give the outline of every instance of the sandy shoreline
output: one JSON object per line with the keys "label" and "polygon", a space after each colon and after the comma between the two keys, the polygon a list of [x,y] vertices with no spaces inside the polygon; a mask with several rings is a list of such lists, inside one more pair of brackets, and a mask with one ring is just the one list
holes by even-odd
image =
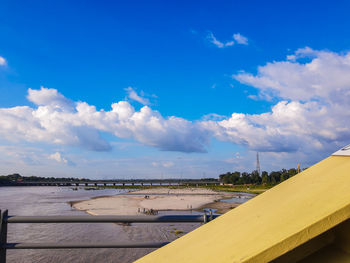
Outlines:
{"label": "sandy shoreline", "polygon": [[[217,200],[234,197],[235,193],[228,193],[216,192],[210,189],[196,188],[171,189],[167,188],[153,188],[126,193],[121,195],[100,197],[84,201],[76,202],[72,204],[75,209],[81,210],[93,215],[135,215],[140,214],[140,211],[149,210],[151,209],[159,211],[176,210],[195,210],[203,208],[212,203],[214,207]],[[223,208],[235,206],[233,203],[229,205],[223,205]]]}

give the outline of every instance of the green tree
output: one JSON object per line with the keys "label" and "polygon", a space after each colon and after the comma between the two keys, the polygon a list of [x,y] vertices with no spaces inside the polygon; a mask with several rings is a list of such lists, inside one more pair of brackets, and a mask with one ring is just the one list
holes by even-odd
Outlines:
{"label": "green tree", "polygon": [[235,172],[231,174],[231,183],[235,185],[236,183],[237,185],[240,178],[241,175],[240,172],[236,171]]}
{"label": "green tree", "polygon": [[262,184],[267,185],[269,182],[270,184],[269,179],[268,172],[264,171],[262,173]]}
{"label": "green tree", "polygon": [[288,170],[289,177],[291,177],[297,174],[297,169],[293,168],[292,168]]}
{"label": "green tree", "polygon": [[288,179],[289,177],[289,173],[288,175],[287,171],[286,171],[282,172],[280,179],[281,181],[282,182]]}
{"label": "green tree", "polygon": [[251,174],[251,182],[254,184],[261,184],[261,180],[262,181],[260,176],[259,175],[258,171],[254,170]]}
{"label": "green tree", "polygon": [[270,176],[271,183],[274,184],[279,183],[281,178],[281,172],[279,171],[272,171],[269,176]]}
{"label": "green tree", "polygon": [[250,184],[251,182],[251,175],[246,172],[243,172],[241,176],[243,184]]}

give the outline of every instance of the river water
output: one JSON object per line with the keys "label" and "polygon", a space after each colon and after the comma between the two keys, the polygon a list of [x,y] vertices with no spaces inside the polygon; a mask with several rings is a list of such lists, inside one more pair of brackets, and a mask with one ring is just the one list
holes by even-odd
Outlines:
{"label": "river water", "polygon": [[[80,242],[91,243],[130,241],[147,241],[158,242],[171,241],[177,238],[175,234],[170,232],[176,228],[186,233],[198,227],[201,224],[195,223],[169,224],[170,223],[133,224],[130,226],[124,226],[111,223],[82,224],[76,223],[74,224],[8,224],[8,242],[11,243],[17,242],[48,243]],[[86,200],[96,196],[113,195],[124,193],[126,190],[114,189],[105,189],[101,190],[87,191],[80,187],[78,191],[73,191],[71,187],[40,187],[0,187],[0,210],[9,209],[9,215],[27,216],[52,215],[86,215],[85,213],[71,208],[69,201]],[[7,250],[7,262],[95,262],[132,262],[154,250],[155,249],[117,249],[110,248],[106,249],[84,249],[26,250]],[[187,212],[176,211],[175,214],[187,214],[191,212]],[[166,212],[166,214],[171,214],[171,212]]]}

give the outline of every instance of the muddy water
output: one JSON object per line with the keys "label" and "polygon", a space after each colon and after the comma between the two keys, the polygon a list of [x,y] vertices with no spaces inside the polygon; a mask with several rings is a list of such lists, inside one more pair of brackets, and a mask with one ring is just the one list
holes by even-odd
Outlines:
{"label": "muddy water", "polygon": [[[93,243],[106,242],[133,241],[171,241],[178,237],[172,232],[175,228],[186,233],[198,227],[200,225],[195,223],[171,224],[158,223],[148,224],[133,224],[130,226],[123,226],[110,223],[88,224],[74,224],[9,224],[8,235],[8,242],[36,242],[41,243],[50,242],[89,242]],[[88,199],[97,196],[122,194],[123,190],[110,189],[87,191],[81,188],[77,191],[73,191],[71,187],[44,187],[0,187],[0,209],[8,209],[10,215],[85,215],[84,212],[72,209],[68,202]],[[63,249],[61,250],[9,250],[7,253],[8,262],[131,262],[151,252],[153,249]],[[187,214],[190,212],[183,212],[177,211],[173,214]],[[163,212],[163,214],[171,214],[171,212]]]}

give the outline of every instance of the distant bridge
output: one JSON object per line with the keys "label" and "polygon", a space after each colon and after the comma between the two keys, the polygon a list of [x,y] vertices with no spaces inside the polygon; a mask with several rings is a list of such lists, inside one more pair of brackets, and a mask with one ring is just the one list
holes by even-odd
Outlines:
{"label": "distant bridge", "polygon": [[23,186],[96,186],[133,186],[138,185],[143,186],[166,185],[172,185],[193,186],[198,186],[203,185],[207,186],[212,185],[218,185],[221,183],[217,180],[204,180],[182,179],[168,179],[164,180],[158,179],[145,179],[125,180],[121,180],[115,179],[117,180],[99,180],[77,181],[74,180],[70,181],[32,181],[34,182],[28,181],[16,182],[12,185]]}

